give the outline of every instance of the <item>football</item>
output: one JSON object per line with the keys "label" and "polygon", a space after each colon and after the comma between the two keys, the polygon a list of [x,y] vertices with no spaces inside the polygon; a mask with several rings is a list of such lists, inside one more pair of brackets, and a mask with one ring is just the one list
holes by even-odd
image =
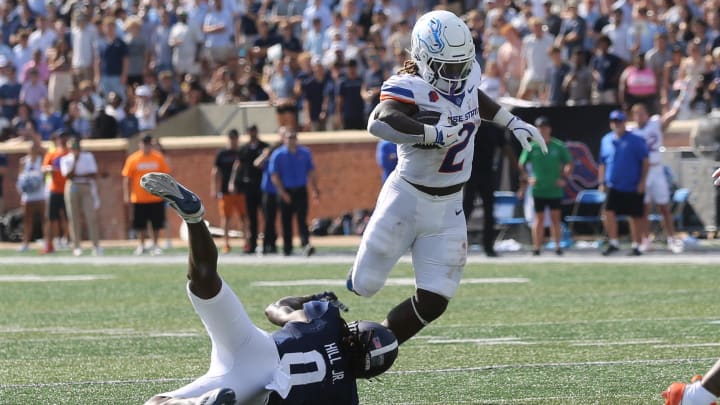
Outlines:
{"label": "football", "polygon": [[[438,112],[434,111],[424,111],[420,110],[412,116],[412,118],[424,124],[431,125],[435,126],[438,122],[442,114]],[[422,149],[438,149],[441,148],[437,145],[415,144],[414,147]]]}

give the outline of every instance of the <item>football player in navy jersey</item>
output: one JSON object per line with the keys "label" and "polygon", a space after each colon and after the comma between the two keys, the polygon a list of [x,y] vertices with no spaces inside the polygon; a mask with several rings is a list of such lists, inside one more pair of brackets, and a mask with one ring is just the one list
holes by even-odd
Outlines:
{"label": "football player in navy jersey", "polygon": [[345,308],[331,292],[298,297],[286,297],[268,306],[265,312],[269,320],[282,328],[271,334],[260,329],[251,322],[242,304],[232,290],[217,273],[217,248],[203,220],[204,208],[198,197],[165,173],[149,173],[142,177],[141,185],[149,192],[165,199],[187,223],[189,239],[189,262],[187,292],[189,299],[204,324],[212,343],[211,363],[208,372],[189,384],[176,390],[155,395],[145,404],[190,405],[272,404],[358,405],[356,379],[375,377],[390,368],[398,354],[398,342],[390,330],[375,322],[361,321],[346,323],[340,315],[340,308]]}

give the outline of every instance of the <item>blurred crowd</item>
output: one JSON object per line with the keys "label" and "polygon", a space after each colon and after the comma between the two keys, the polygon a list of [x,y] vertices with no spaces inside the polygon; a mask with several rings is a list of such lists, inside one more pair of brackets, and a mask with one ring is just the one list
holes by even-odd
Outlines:
{"label": "blurred crowd", "polygon": [[463,1],[357,0],[181,0],[99,1],[7,0],[0,4],[0,139],[49,138],[52,133],[63,128],[82,138],[127,136],[156,127],[158,123],[198,103],[226,104],[249,101],[268,101],[275,107],[279,124],[310,130],[364,128],[366,116],[378,101],[382,81],[400,68],[407,57],[412,26],[419,15],[433,8],[446,8],[464,17],[470,27],[484,74],[483,89],[493,97],[509,96],[549,105],[576,105],[617,102],[626,108],[638,101],[648,102],[653,112],[667,111],[675,102],[681,108],[680,118],[691,118],[720,105],[720,19],[718,1],[678,0],[467,0]]}

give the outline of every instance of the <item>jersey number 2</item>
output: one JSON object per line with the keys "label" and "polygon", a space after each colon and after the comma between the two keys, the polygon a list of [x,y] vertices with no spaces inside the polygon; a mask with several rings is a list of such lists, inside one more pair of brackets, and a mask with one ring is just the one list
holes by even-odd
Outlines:
{"label": "jersey number 2", "polygon": [[442,173],[455,173],[461,171],[464,165],[464,158],[458,162],[455,162],[458,153],[465,149],[468,145],[475,128],[475,125],[471,122],[466,122],[463,126],[458,135],[459,136],[465,135],[465,139],[461,142],[452,146],[448,149],[444,159],[438,171]]}
{"label": "jersey number 2", "polygon": [[[293,386],[310,384],[320,382],[324,379],[326,372],[325,362],[322,354],[315,350],[307,352],[303,352],[285,353],[280,362],[280,366],[291,378],[290,382]],[[291,373],[291,365],[306,365],[309,364],[315,364],[317,370],[300,373]]]}

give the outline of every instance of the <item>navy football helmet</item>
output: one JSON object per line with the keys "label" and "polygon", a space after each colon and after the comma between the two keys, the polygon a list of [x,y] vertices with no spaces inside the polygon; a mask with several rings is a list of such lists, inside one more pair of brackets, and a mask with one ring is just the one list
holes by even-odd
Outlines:
{"label": "navy football helmet", "polygon": [[387,371],[393,364],[398,354],[398,343],[393,333],[389,329],[378,323],[369,321],[356,321],[348,323],[349,337],[348,342],[349,348],[352,354],[354,371],[357,378],[362,378],[367,379],[375,377]]}

